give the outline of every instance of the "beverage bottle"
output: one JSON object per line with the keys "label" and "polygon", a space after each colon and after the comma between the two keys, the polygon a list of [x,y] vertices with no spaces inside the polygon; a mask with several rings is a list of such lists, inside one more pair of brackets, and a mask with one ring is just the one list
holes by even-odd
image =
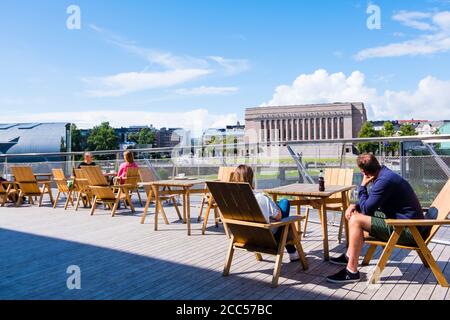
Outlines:
{"label": "beverage bottle", "polygon": [[325,190],[325,184],[323,170],[320,170],[319,177],[319,190],[320,192],[324,192]]}

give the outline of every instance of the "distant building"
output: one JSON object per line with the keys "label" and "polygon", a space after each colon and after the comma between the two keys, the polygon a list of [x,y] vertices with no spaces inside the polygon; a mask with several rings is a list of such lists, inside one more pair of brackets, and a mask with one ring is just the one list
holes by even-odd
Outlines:
{"label": "distant building", "polygon": [[[201,141],[202,149],[198,151],[198,155],[203,154],[203,156],[221,156],[225,155],[230,156],[235,155],[244,156],[247,150],[244,144],[245,140],[245,125],[241,125],[238,121],[236,125],[228,125],[224,128],[212,128],[205,130],[202,136]],[[217,145],[217,147],[213,148],[209,148],[208,145]],[[219,145],[223,145],[223,148],[218,146]]]}
{"label": "distant building", "polygon": [[159,129],[156,134],[156,147],[159,148],[165,148],[174,147],[180,144],[183,140],[185,138],[181,132],[184,132],[184,130],[180,128],[168,128],[162,127],[164,128]]}
{"label": "distant building", "polygon": [[397,132],[399,131],[401,126],[397,120],[378,120],[374,121],[370,121],[376,131],[380,131],[384,128],[384,124],[387,122],[391,122],[393,126],[396,133]]}
{"label": "distant building", "polygon": [[[246,135],[250,137],[255,142],[270,145],[277,141],[281,144],[288,142],[299,141],[333,140],[351,138],[356,138],[363,124],[367,119],[366,110],[363,103],[359,102],[353,103],[338,103],[303,105],[260,107],[246,109],[245,117]],[[326,145],[321,145],[322,150],[327,154],[335,154],[339,149],[336,143],[331,142]],[[304,153],[313,155],[315,151],[316,147],[312,148],[303,144],[302,149]],[[347,152],[352,152],[350,147]]]}
{"label": "distant building", "polygon": [[[70,127],[70,123],[14,123],[10,124],[0,124],[0,154],[18,154],[41,153],[57,153],[67,151],[71,151]],[[42,157],[29,158],[18,157],[14,158],[10,158],[7,160],[11,162],[24,161],[43,161]],[[53,156],[51,160],[57,160]]]}

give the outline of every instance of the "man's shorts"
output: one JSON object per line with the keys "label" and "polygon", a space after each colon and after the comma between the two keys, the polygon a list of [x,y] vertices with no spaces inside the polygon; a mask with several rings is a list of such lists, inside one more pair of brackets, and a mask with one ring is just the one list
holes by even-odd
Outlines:
{"label": "man's shorts", "polygon": [[[371,225],[370,236],[384,242],[387,242],[391,236],[393,232],[394,228],[393,226],[388,226],[385,222],[386,217],[383,213],[379,212],[375,212],[374,216],[371,217]],[[410,246],[417,246],[417,245],[411,232],[408,228],[405,228],[402,233],[397,243],[401,245]]]}

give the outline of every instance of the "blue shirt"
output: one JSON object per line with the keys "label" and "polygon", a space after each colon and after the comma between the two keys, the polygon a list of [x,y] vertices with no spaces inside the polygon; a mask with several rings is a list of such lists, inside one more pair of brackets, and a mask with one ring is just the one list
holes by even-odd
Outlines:
{"label": "blue shirt", "polygon": [[420,203],[414,191],[409,183],[403,178],[383,165],[378,176],[374,181],[369,194],[366,187],[360,186],[359,191],[359,202],[357,210],[368,216],[373,216],[376,211],[381,211],[390,219],[424,219],[424,217]]}

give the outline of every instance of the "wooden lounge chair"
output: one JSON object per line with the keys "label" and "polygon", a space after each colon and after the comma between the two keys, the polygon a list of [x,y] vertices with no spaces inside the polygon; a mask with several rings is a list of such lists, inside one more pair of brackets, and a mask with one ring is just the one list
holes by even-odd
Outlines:
{"label": "wooden lounge chair", "polygon": [[[299,216],[294,216],[284,219],[279,222],[267,223],[249,184],[243,183],[207,182],[207,186],[216,202],[230,231],[231,237],[223,274],[225,277],[229,274],[235,249],[241,249],[255,253],[256,257],[259,262],[262,258],[261,253],[272,255],[276,255],[275,268],[273,274],[272,287],[276,287],[278,283],[285,246],[288,243],[294,244],[298,252],[303,269],[306,270],[308,266],[298,234],[295,226],[295,222],[303,218]],[[281,239],[277,242],[272,231],[275,228],[283,228]]]}
{"label": "wooden lounge chair", "polygon": [[[200,222],[202,217],[203,209],[207,203],[207,206],[203,223],[202,230],[202,234],[204,235],[206,231],[208,221],[211,209],[213,209],[215,217],[215,225],[217,229],[219,226],[219,220],[221,219],[220,215],[221,215],[216,203],[210,193],[206,193],[202,200],[199,216],[197,220]],[[218,174],[218,181],[225,182],[230,182],[236,169],[235,167],[220,167]],[[225,224],[224,229],[228,236],[228,231]]]}
{"label": "wooden lounge chair", "polygon": [[73,196],[74,187],[70,188],[68,185],[68,182],[62,169],[52,169],[53,179],[57,186],[58,191],[55,199],[53,208],[56,208],[59,199],[62,193],[66,196],[66,199],[64,207],[65,211],[67,208],[69,203],[71,203],[73,208],[74,205]]}
{"label": "wooden lounge chair", "polygon": [[118,186],[110,186],[107,180],[98,166],[87,166],[82,168],[82,170],[89,183],[89,189],[91,190],[94,197],[90,214],[93,215],[96,209],[98,203],[102,203],[108,207],[111,211],[111,216],[114,217],[120,202],[122,201],[126,209],[128,204],[132,212],[136,212],[129,196],[129,193],[126,189],[132,186],[125,184]]}
{"label": "wooden lounge chair", "polygon": [[[39,208],[42,204],[43,196],[47,193],[53,206],[53,198],[51,188],[51,181],[38,181],[33,173],[32,168],[28,166],[14,166],[16,167],[11,167],[11,171],[19,188],[19,195],[15,206],[19,206],[23,198],[24,197],[28,197],[30,204],[34,204],[33,197],[39,197]],[[39,187],[42,186],[42,189]]]}
{"label": "wooden lounge chair", "polygon": [[[139,174],[142,182],[152,182],[160,180],[156,172],[152,168],[148,167],[139,167]],[[171,201],[173,204],[179,219],[181,220],[182,218],[177,202],[178,195],[174,194],[166,193],[164,188],[163,190],[159,192],[159,203],[162,203],[166,201]],[[147,196],[154,196],[153,190],[151,185],[144,185],[144,189]],[[163,204],[159,208],[162,213],[163,218],[166,224],[169,224],[169,222],[163,207]],[[141,224],[144,224],[146,216],[145,213],[141,218]],[[171,191],[169,187],[167,191]]]}
{"label": "wooden lounge chair", "polygon": [[[338,185],[343,186],[352,185],[353,181],[354,169],[349,169],[334,168],[330,169],[326,169],[324,173],[325,188],[328,186],[336,186]],[[327,212],[330,211],[337,211],[341,212],[341,218],[339,226],[338,240],[340,244],[342,240],[343,227],[346,227],[344,203],[344,200],[346,200],[348,204],[350,201],[350,192],[347,192],[347,199],[343,199],[341,193],[333,195],[328,199],[326,207]],[[313,205],[311,206],[307,206],[306,209],[305,220],[303,230],[303,236],[305,236],[309,219],[310,208],[319,209],[319,205],[317,206]],[[297,208],[298,212],[300,212],[299,205]]]}
{"label": "wooden lounge chair", "polygon": [[[372,238],[367,238],[365,242],[370,245],[362,264],[368,265],[376,250],[377,246],[383,246],[384,250],[372,275],[369,280],[370,283],[376,283],[382,272],[390,256],[395,248],[413,250],[417,252],[421,260],[426,268],[430,268],[439,283],[442,287],[449,287],[448,283],[442,272],[436,262],[427,246],[433,238],[442,225],[450,225],[450,220],[447,219],[450,212],[450,179],[438,195],[425,215],[425,220],[419,220],[387,219],[386,224],[393,226],[394,230],[388,242],[378,241]],[[416,246],[405,246],[396,244],[402,232],[407,228],[410,230],[416,242]],[[419,226],[423,226],[431,228],[429,236],[424,241],[417,228]]]}
{"label": "wooden lounge chair", "polygon": [[93,197],[92,192],[89,187],[89,183],[82,169],[74,169],[74,175],[75,179],[74,184],[75,192],[77,193],[77,197],[75,209],[77,211],[79,207],[80,203],[80,201],[82,202],[84,207],[91,207],[91,205]]}
{"label": "wooden lounge chair", "polygon": [[[123,178],[124,182],[128,185],[130,185],[130,189],[129,187],[128,190],[130,193],[130,199],[134,191],[135,192],[136,192],[140,203],[143,208],[143,204],[141,196],[139,191],[139,187],[138,183],[141,182],[141,176],[140,178],[139,168],[128,168],[127,171],[125,178]],[[116,186],[120,184],[120,178],[116,178],[114,182]]]}

